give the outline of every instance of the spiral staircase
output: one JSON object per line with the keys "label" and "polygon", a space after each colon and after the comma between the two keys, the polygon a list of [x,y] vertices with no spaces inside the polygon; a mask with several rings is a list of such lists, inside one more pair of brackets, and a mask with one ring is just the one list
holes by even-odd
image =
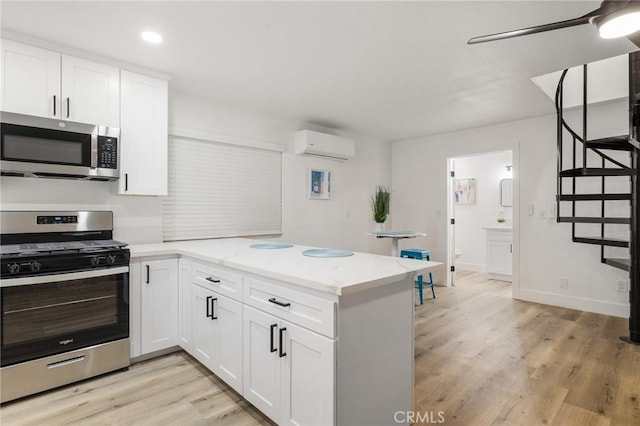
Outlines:
{"label": "spiral staircase", "polygon": [[629,54],[629,134],[593,139],[588,138],[588,89],[587,85],[588,65],[582,66],[582,116],[580,133],[576,131],[566,122],[563,104],[563,88],[568,69],[563,72],[557,87],[555,99],[557,116],[557,193],[556,200],[557,222],[571,224],[573,242],[600,246],[600,262],[629,272],[629,300],[630,304],[629,335],[620,339],[633,344],[640,344],[640,222],[640,210],[638,166],[640,154],[638,135],[640,128],[640,51]]}

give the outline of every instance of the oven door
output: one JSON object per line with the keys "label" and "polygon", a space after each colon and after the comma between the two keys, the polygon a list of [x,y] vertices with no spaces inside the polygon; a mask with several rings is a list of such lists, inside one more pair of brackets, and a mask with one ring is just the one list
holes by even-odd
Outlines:
{"label": "oven door", "polygon": [[97,344],[118,340],[129,336],[129,267],[121,267],[52,275],[28,277],[3,280],[1,284],[1,335],[2,367]]}

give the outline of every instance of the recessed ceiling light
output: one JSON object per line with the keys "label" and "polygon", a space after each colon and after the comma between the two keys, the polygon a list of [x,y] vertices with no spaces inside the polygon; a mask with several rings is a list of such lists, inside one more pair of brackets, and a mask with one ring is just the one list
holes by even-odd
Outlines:
{"label": "recessed ceiling light", "polygon": [[141,34],[142,39],[150,43],[157,44],[161,43],[163,40],[162,36],[158,33],[153,31],[143,31]]}

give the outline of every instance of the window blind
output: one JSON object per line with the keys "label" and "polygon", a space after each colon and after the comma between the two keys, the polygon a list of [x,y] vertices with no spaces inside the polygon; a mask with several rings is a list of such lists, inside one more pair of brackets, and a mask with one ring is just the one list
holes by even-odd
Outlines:
{"label": "window blind", "polygon": [[165,241],[256,235],[276,234],[281,233],[282,211],[281,195],[282,191],[282,165],[281,152],[242,146],[172,136],[169,140],[168,195],[163,202],[163,225]]}

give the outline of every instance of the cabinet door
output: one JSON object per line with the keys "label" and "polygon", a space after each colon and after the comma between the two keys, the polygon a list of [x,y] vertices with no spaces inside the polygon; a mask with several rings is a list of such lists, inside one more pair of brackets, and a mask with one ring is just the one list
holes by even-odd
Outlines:
{"label": "cabinet door", "polygon": [[213,316],[213,300],[215,296],[213,292],[192,283],[192,355],[212,372],[215,367],[214,356],[216,333],[216,325]]}
{"label": "cabinet door", "polygon": [[119,84],[119,69],[114,67],[70,56],[62,55],[62,118],[66,120],[119,128],[119,105],[120,101]]}
{"label": "cabinet door", "polygon": [[510,241],[492,240],[491,239],[487,241],[487,272],[489,273],[505,275],[512,275],[512,244]]}
{"label": "cabinet door", "polygon": [[335,400],[335,341],[308,330],[284,321],[279,333],[283,335],[284,346],[282,350],[286,355],[281,357],[282,407],[282,415],[278,422],[279,424],[302,425],[328,425],[335,424],[334,412]]}
{"label": "cabinet door", "polygon": [[243,396],[262,412],[278,423],[281,406],[280,361],[278,355],[278,329],[280,322],[274,317],[245,305],[243,309],[243,322],[244,326],[243,333],[244,350],[243,375]]}
{"label": "cabinet door", "polygon": [[224,296],[214,293],[213,312],[215,326],[214,357],[214,372],[224,381],[238,392],[242,394],[242,351],[243,347],[242,343],[242,304]]}
{"label": "cabinet door", "polygon": [[141,302],[142,306],[141,313],[141,343],[142,355],[147,353],[177,345],[178,305],[178,259],[173,259],[160,260],[141,262]]}
{"label": "cabinet door", "polygon": [[178,344],[189,353],[192,354],[192,294],[191,271],[191,261],[181,258],[178,263],[179,269],[178,284],[179,290],[178,299],[179,303],[178,310]]}
{"label": "cabinet door", "polygon": [[126,71],[121,71],[121,153],[120,157],[121,169],[121,177],[119,181],[119,193],[134,195],[167,195],[168,121],[168,86],[166,81],[157,79]]}
{"label": "cabinet door", "polygon": [[61,55],[58,53],[2,39],[2,54],[0,67],[2,71],[1,84],[1,103],[0,108],[5,111],[52,118],[60,118],[62,114],[60,108],[61,103],[60,88],[60,81]]}

